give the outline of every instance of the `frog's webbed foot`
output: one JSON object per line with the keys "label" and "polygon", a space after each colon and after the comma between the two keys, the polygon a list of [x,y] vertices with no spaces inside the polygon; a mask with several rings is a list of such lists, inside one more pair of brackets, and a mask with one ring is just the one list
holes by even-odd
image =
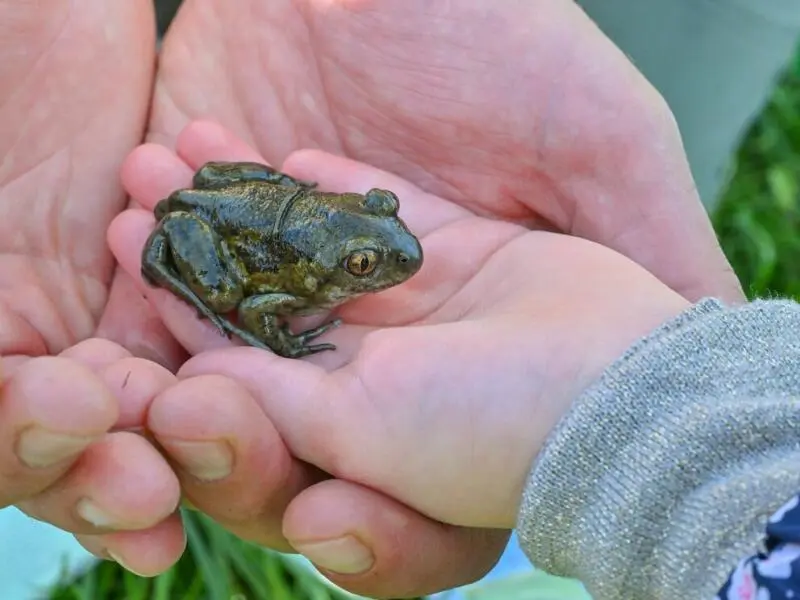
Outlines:
{"label": "frog's webbed foot", "polygon": [[306,189],[313,189],[317,187],[317,182],[296,179],[264,164],[252,162],[207,162],[195,174],[193,178],[193,188],[198,189],[212,189],[238,183],[259,181],[274,184],[292,187],[298,187]]}
{"label": "frog's webbed foot", "polygon": [[230,338],[226,320],[211,310],[180,278],[169,265],[169,244],[168,237],[163,228],[157,227],[150,235],[144,246],[142,257],[141,273],[143,280],[151,286],[165,289],[184,301],[195,309],[199,317],[208,319],[224,337]]}
{"label": "frog's webbed foot", "polygon": [[285,358],[300,358],[322,352],[336,349],[335,345],[330,343],[308,344],[310,340],[341,324],[340,320],[336,320],[318,327],[293,335],[285,326],[279,327],[282,333],[273,337],[267,342],[256,335],[226,320],[224,325],[228,331],[239,338],[247,344],[253,347],[265,350]]}
{"label": "frog's webbed foot", "polygon": [[342,324],[339,318],[296,334],[291,332],[288,325],[279,323],[278,316],[274,313],[282,307],[291,306],[296,300],[292,295],[275,293],[253,296],[245,299],[239,306],[239,317],[245,328],[239,328],[231,324],[229,330],[250,345],[269,350],[281,356],[289,358],[298,358],[336,349],[335,345],[330,343],[312,344],[310,342]]}
{"label": "frog's webbed foot", "polygon": [[[284,336],[294,339],[299,345],[306,345],[311,341],[331,330],[339,327],[342,323],[341,319],[337,318],[313,328],[308,329],[295,334],[291,332],[287,324],[283,324],[279,327]],[[334,344],[319,344],[316,346],[326,346],[335,349]]]}

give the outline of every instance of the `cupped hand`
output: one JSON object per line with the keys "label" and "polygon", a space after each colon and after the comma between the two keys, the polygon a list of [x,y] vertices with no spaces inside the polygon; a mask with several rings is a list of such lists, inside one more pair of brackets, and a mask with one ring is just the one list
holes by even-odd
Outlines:
{"label": "cupped hand", "polygon": [[227,0],[186,0],[165,39],[154,97],[149,139],[174,148],[178,134],[189,121],[208,117],[220,122],[254,145],[272,164],[281,164],[290,153],[301,148],[316,148],[359,160],[399,175],[420,187],[478,214],[489,215],[529,227],[542,227],[594,240],[632,258],[691,301],[708,294],[741,301],[741,288],[722,252],[695,189],[675,122],[661,97],[573,2],[553,0],[431,2],[420,0],[241,0],[233,10]]}
{"label": "cupped hand", "polygon": [[[101,557],[113,555],[135,571],[150,575],[171,565],[182,552],[184,537],[174,511],[181,491],[165,460],[141,436],[120,430],[142,426],[145,403],[174,379],[163,367],[134,358],[131,352],[176,367],[182,357],[180,349],[123,272],[119,271],[105,241],[109,221],[123,209],[127,199],[118,176],[121,163],[145,132],[155,60],[151,0],[118,2],[53,0],[45,3],[0,0],[0,313],[0,372],[0,507],[15,505],[34,517],[79,535],[82,542]],[[127,346],[123,348],[97,337],[108,337]]]}
{"label": "cupped hand", "polygon": [[75,534],[83,546],[100,558],[116,560],[129,569],[143,575],[153,575],[171,566],[181,555],[185,546],[185,537],[177,510],[181,495],[179,482],[162,455],[141,434],[150,401],[175,382],[175,376],[158,364],[136,357],[116,343],[93,337],[75,345],[56,356],[36,357],[15,365],[13,361],[5,365],[0,396],[0,508],[14,505],[30,516]]}
{"label": "cupped hand", "polygon": [[56,353],[96,334],[120,342],[139,356],[146,356],[175,368],[184,357],[123,274],[118,272],[105,240],[110,220],[124,208],[127,200],[119,178],[119,168],[129,152],[140,143],[146,127],[155,62],[152,3],[148,0],[113,3],[97,0],[78,3],[58,0],[47,3],[0,1],[0,235],[0,354],[5,361]]}
{"label": "cupped hand", "polygon": [[[629,260],[594,243],[482,217],[391,174],[316,150],[293,154],[282,169],[297,177],[316,180],[326,190],[363,192],[373,187],[392,189],[400,198],[400,215],[421,240],[426,258],[421,271],[402,286],[349,303],[337,311],[346,324],[325,336],[338,350],[292,361],[227,340],[184,303],[162,290],[139,284],[172,333],[194,356],[178,374],[187,380],[159,396],[151,405],[148,427],[177,464],[183,488],[193,504],[242,537],[273,547],[302,551],[339,585],[364,594],[397,597],[428,593],[476,579],[493,564],[511,527],[523,480],[541,442],[578,393],[633,341],[686,306],[688,302]],[[132,155],[124,170],[126,186],[141,205],[151,208],[167,191],[188,183],[194,168],[209,160],[264,160],[255,152],[217,125],[202,122],[191,125],[178,139],[176,155],[162,146],[144,145]],[[120,265],[134,278],[139,273],[141,248],[155,222],[150,212],[130,209],[113,221],[108,238]],[[356,539],[367,549],[351,546]]]}

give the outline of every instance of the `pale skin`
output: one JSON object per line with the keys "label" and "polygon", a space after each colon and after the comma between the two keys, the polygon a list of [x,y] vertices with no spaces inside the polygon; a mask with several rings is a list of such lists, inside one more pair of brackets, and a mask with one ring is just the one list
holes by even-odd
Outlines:
{"label": "pale skin", "polygon": [[[0,0],[0,23],[13,23],[0,42],[0,65],[0,147],[0,209],[4,215],[0,241],[0,346],[5,381],[0,408],[5,451],[0,452],[0,506],[15,504],[37,517],[73,532],[98,556],[114,555],[130,569],[149,576],[165,570],[180,556],[185,539],[174,514],[179,480],[196,505],[234,531],[249,530],[262,545],[288,550],[287,538],[322,537],[353,526],[371,539],[376,566],[365,574],[338,579],[351,589],[375,596],[422,594],[474,580],[488,570],[503,548],[507,534],[477,526],[447,526],[390,498],[340,479],[313,487],[320,473],[300,466],[276,432],[279,416],[238,407],[211,433],[187,416],[172,430],[152,412],[150,425],[164,438],[190,439],[209,434],[228,437],[237,453],[237,473],[216,483],[200,484],[179,470],[176,476],[145,439],[119,430],[139,428],[151,397],[168,387],[188,354],[220,347],[221,338],[195,321],[167,313],[171,299],[144,301],[136,293],[139,273],[124,262],[131,234],[153,224],[115,222],[109,239],[124,268],[118,269],[106,244],[106,227],[126,205],[125,191],[142,207],[189,181],[191,170],[204,160],[256,156],[279,166],[295,150],[314,145],[397,173],[429,202],[442,222],[461,215],[493,214],[517,233],[547,220],[549,228],[586,237],[634,259],[689,301],[710,293],[736,301],[742,297],[695,194],[673,122],[659,97],[570,1],[488,3],[476,0],[456,4],[381,0],[352,2],[242,0],[234,13],[220,0],[189,0],[166,39],[156,75],[150,1],[21,3]],[[101,441],[71,449],[48,468],[24,468],[17,453],[20,432],[32,424]],[[93,496],[116,520],[111,534],[74,518],[77,497]],[[355,325],[341,332],[339,360],[352,356],[360,339]],[[245,140],[203,123],[184,128],[199,117],[214,117]],[[106,369],[126,370],[135,361],[127,386],[107,378]],[[110,478],[103,468],[119,451],[127,467]],[[327,162],[306,154],[290,160],[322,169]],[[362,186],[379,174],[362,175],[337,184]],[[408,62],[403,56],[437,56],[436,65]],[[437,275],[438,286],[462,284],[463,277]],[[146,123],[152,77],[157,77],[150,123]],[[498,37],[485,27],[488,18],[509,33]],[[176,152],[152,144],[133,151],[144,135]]]}
{"label": "pale skin", "polygon": [[[401,216],[421,239],[426,257],[422,270],[407,284],[348,304],[339,313],[345,324],[325,337],[337,345],[338,351],[295,362],[250,347],[233,347],[207,322],[198,320],[193,309],[163,290],[142,288],[172,333],[194,356],[177,373],[181,383],[158,395],[150,406],[148,427],[168,450],[177,439],[205,445],[208,456],[228,455],[229,472],[214,472],[214,483],[201,484],[188,473],[178,473],[189,500],[241,536],[257,542],[272,534],[260,516],[243,523],[222,515],[233,505],[245,512],[269,479],[281,476],[287,494],[280,530],[291,546],[309,557],[336,582],[363,593],[362,585],[397,567],[393,540],[374,536],[368,523],[379,519],[402,532],[406,519],[446,531],[507,531],[513,527],[525,475],[548,433],[574,400],[631,343],[689,306],[688,301],[624,256],[592,242],[484,218],[393,175],[356,162],[317,151],[294,153],[282,168],[298,178],[314,173],[323,189],[364,191],[375,184],[394,190],[401,199]],[[122,268],[133,276],[141,266],[138,250],[154,224],[152,216],[145,210],[126,210],[109,229],[112,248]],[[171,158],[164,148],[144,145],[132,156],[127,175],[133,177],[155,160],[164,165]],[[199,133],[212,125],[200,123],[192,131],[192,144],[186,144],[185,160],[202,162],[205,151]],[[265,444],[265,432],[271,445],[272,469],[256,470],[257,448]],[[358,560],[343,561],[343,540],[358,539],[369,550],[356,552]],[[230,137],[232,159],[258,159],[254,153]],[[423,545],[411,556],[401,558],[402,566],[431,558]],[[319,554],[320,542],[335,544],[328,557]],[[145,208],[159,196],[139,198]]]}
{"label": "pale skin", "polygon": [[[180,496],[179,482],[167,463],[143,437],[124,431],[142,426],[144,409],[155,394],[174,382],[174,375],[160,363],[176,368],[186,355],[136,292],[133,280],[117,269],[104,235],[110,222],[127,204],[118,173],[123,160],[140,141],[146,118],[154,63],[149,0],[28,3],[2,0],[0,4],[0,218],[0,350],[3,386],[0,390],[0,507],[14,505],[34,517],[76,534],[85,545],[101,556],[139,557],[132,566],[143,573],[156,573],[183,551],[185,540],[175,509]],[[95,507],[88,511],[78,511],[79,501],[89,499]]]}

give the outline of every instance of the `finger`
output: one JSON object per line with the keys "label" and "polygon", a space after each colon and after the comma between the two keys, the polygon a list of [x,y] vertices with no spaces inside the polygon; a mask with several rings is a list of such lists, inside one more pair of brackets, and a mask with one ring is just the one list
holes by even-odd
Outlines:
{"label": "finger", "polygon": [[117,401],[96,375],[80,363],[60,357],[41,357],[32,359],[20,365],[0,390],[0,506],[8,506],[42,490],[52,484],[70,468],[77,457],[93,442],[103,437],[117,419],[119,414]]}
{"label": "finger", "polygon": [[69,359],[79,362],[91,370],[92,372],[97,373],[119,360],[131,357],[132,355],[130,351],[118,344],[108,340],[100,338],[91,338],[82,341],[66,349],[59,354],[60,357]]}
{"label": "finger", "polygon": [[[371,444],[371,448],[379,448],[386,425],[381,421],[380,411],[375,411],[364,396],[364,381],[349,369],[328,372],[309,362],[287,360],[250,348],[232,348],[201,353],[185,363],[177,375],[182,385],[194,378],[215,375],[230,378],[247,391],[275,425],[293,455],[314,464],[329,473],[350,479],[359,474],[352,472],[354,451],[361,442]],[[396,386],[403,385],[394,366],[386,366],[388,381]],[[383,348],[373,360],[392,362],[384,353],[394,352],[395,348]],[[198,386],[196,398],[204,395],[215,396],[212,390]],[[374,455],[359,456],[360,463],[372,463],[375,459]],[[404,369],[403,375],[410,386],[421,385],[410,381]],[[407,352],[408,343],[402,340],[400,349]],[[413,392],[416,387],[403,387]],[[410,393],[406,397],[413,398],[416,394]]]}
{"label": "finger", "polygon": [[175,376],[165,368],[158,364],[145,359],[133,357],[129,351],[116,343],[98,338],[93,338],[81,342],[62,352],[60,356],[77,361],[91,369],[104,383],[117,400],[119,413],[114,429],[141,429],[144,424],[145,415],[153,398],[164,389],[176,382]]}
{"label": "finger", "polygon": [[630,196],[634,198],[649,198],[651,208],[645,210],[633,201],[626,210],[618,207],[612,220],[598,219],[606,227],[598,227],[595,221],[590,221],[585,228],[575,227],[570,233],[596,241],[627,256],[651,272],[662,281],[690,301],[695,302],[707,296],[716,297],[731,303],[742,303],[745,299],[741,284],[717,241],[710,219],[695,193],[670,196]]}
{"label": "finger", "polygon": [[124,188],[131,197],[145,209],[152,210],[159,201],[167,196],[173,191],[185,187],[191,183],[193,172],[174,152],[163,146],[151,143],[147,143],[138,147],[129,154],[121,169],[121,177]]}
{"label": "finger", "polygon": [[387,598],[423,596],[469,583],[482,577],[493,567],[506,545],[510,532],[502,530],[458,528],[435,522],[389,498],[357,484],[339,480],[330,480],[311,487],[299,495],[289,506],[284,517],[283,532],[294,548],[303,554],[336,584],[352,592],[370,597]]}
{"label": "finger", "polygon": [[149,412],[148,428],[175,464],[175,468],[185,494],[194,506],[220,523],[239,537],[278,550],[291,550],[281,532],[282,516],[286,506],[301,491],[324,476],[311,467],[292,458],[272,424],[247,391],[230,379],[218,376],[207,376],[190,379],[168,389],[155,400]]}
{"label": "finger", "polygon": [[62,529],[76,533],[93,534],[106,533],[112,530],[141,530],[150,528],[164,519],[177,509],[180,499],[179,483],[162,456],[141,436],[127,432],[111,433],[84,451],[68,474],[37,496],[18,503],[18,507],[32,517],[49,522]]}
{"label": "finger", "polygon": [[77,535],[76,538],[83,547],[98,558],[115,561],[128,571],[143,577],[153,577],[166,571],[178,561],[185,550],[187,541],[179,513],[174,513],[154,526],[140,531],[124,531],[98,535]]}
{"label": "finger", "polygon": [[208,161],[251,161],[269,164],[255,149],[226,128],[212,121],[198,120],[187,125],[178,137],[176,144],[177,153],[192,169],[197,169]]}
{"label": "finger", "polygon": [[145,425],[148,411],[154,398],[161,392],[177,382],[175,375],[162,366],[142,358],[130,357],[115,362],[104,368],[100,374],[108,389],[116,396],[119,406],[119,416],[113,429],[128,430],[142,430]]}
{"label": "finger", "polygon": [[159,317],[154,309],[137,287],[138,273],[135,278],[117,266],[110,290],[107,304],[97,328],[96,335],[116,342],[137,356],[153,361],[174,372],[187,358],[186,352],[172,336]]}

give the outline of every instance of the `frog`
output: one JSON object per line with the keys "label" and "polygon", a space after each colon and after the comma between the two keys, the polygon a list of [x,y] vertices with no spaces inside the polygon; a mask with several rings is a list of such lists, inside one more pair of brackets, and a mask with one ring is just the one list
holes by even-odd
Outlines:
{"label": "frog", "polygon": [[[200,318],[208,319],[224,337],[238,336],[247,345],[266,350],[286,358],[299,358],[337,349],[334,344],[314,341],[342,323],[340,318],[326,320],[319,326],[294,333],[286,322],[291,317],[323,313],[366,294],[380,292],[406,282],[420,270],[424,259],[421,243],[399,216],[399,197],[390,190],[375,187],[363,193],[335,193],[320,190],[317,182],[295,178],[268,165],[255,162],[207,162],[194,172],[190,186],[173,191],[153,207],[156,224],[141,250],[141,276],[152,287],[165,289],[194,308]],[[237,323],[227,316],[235,314]]]}

